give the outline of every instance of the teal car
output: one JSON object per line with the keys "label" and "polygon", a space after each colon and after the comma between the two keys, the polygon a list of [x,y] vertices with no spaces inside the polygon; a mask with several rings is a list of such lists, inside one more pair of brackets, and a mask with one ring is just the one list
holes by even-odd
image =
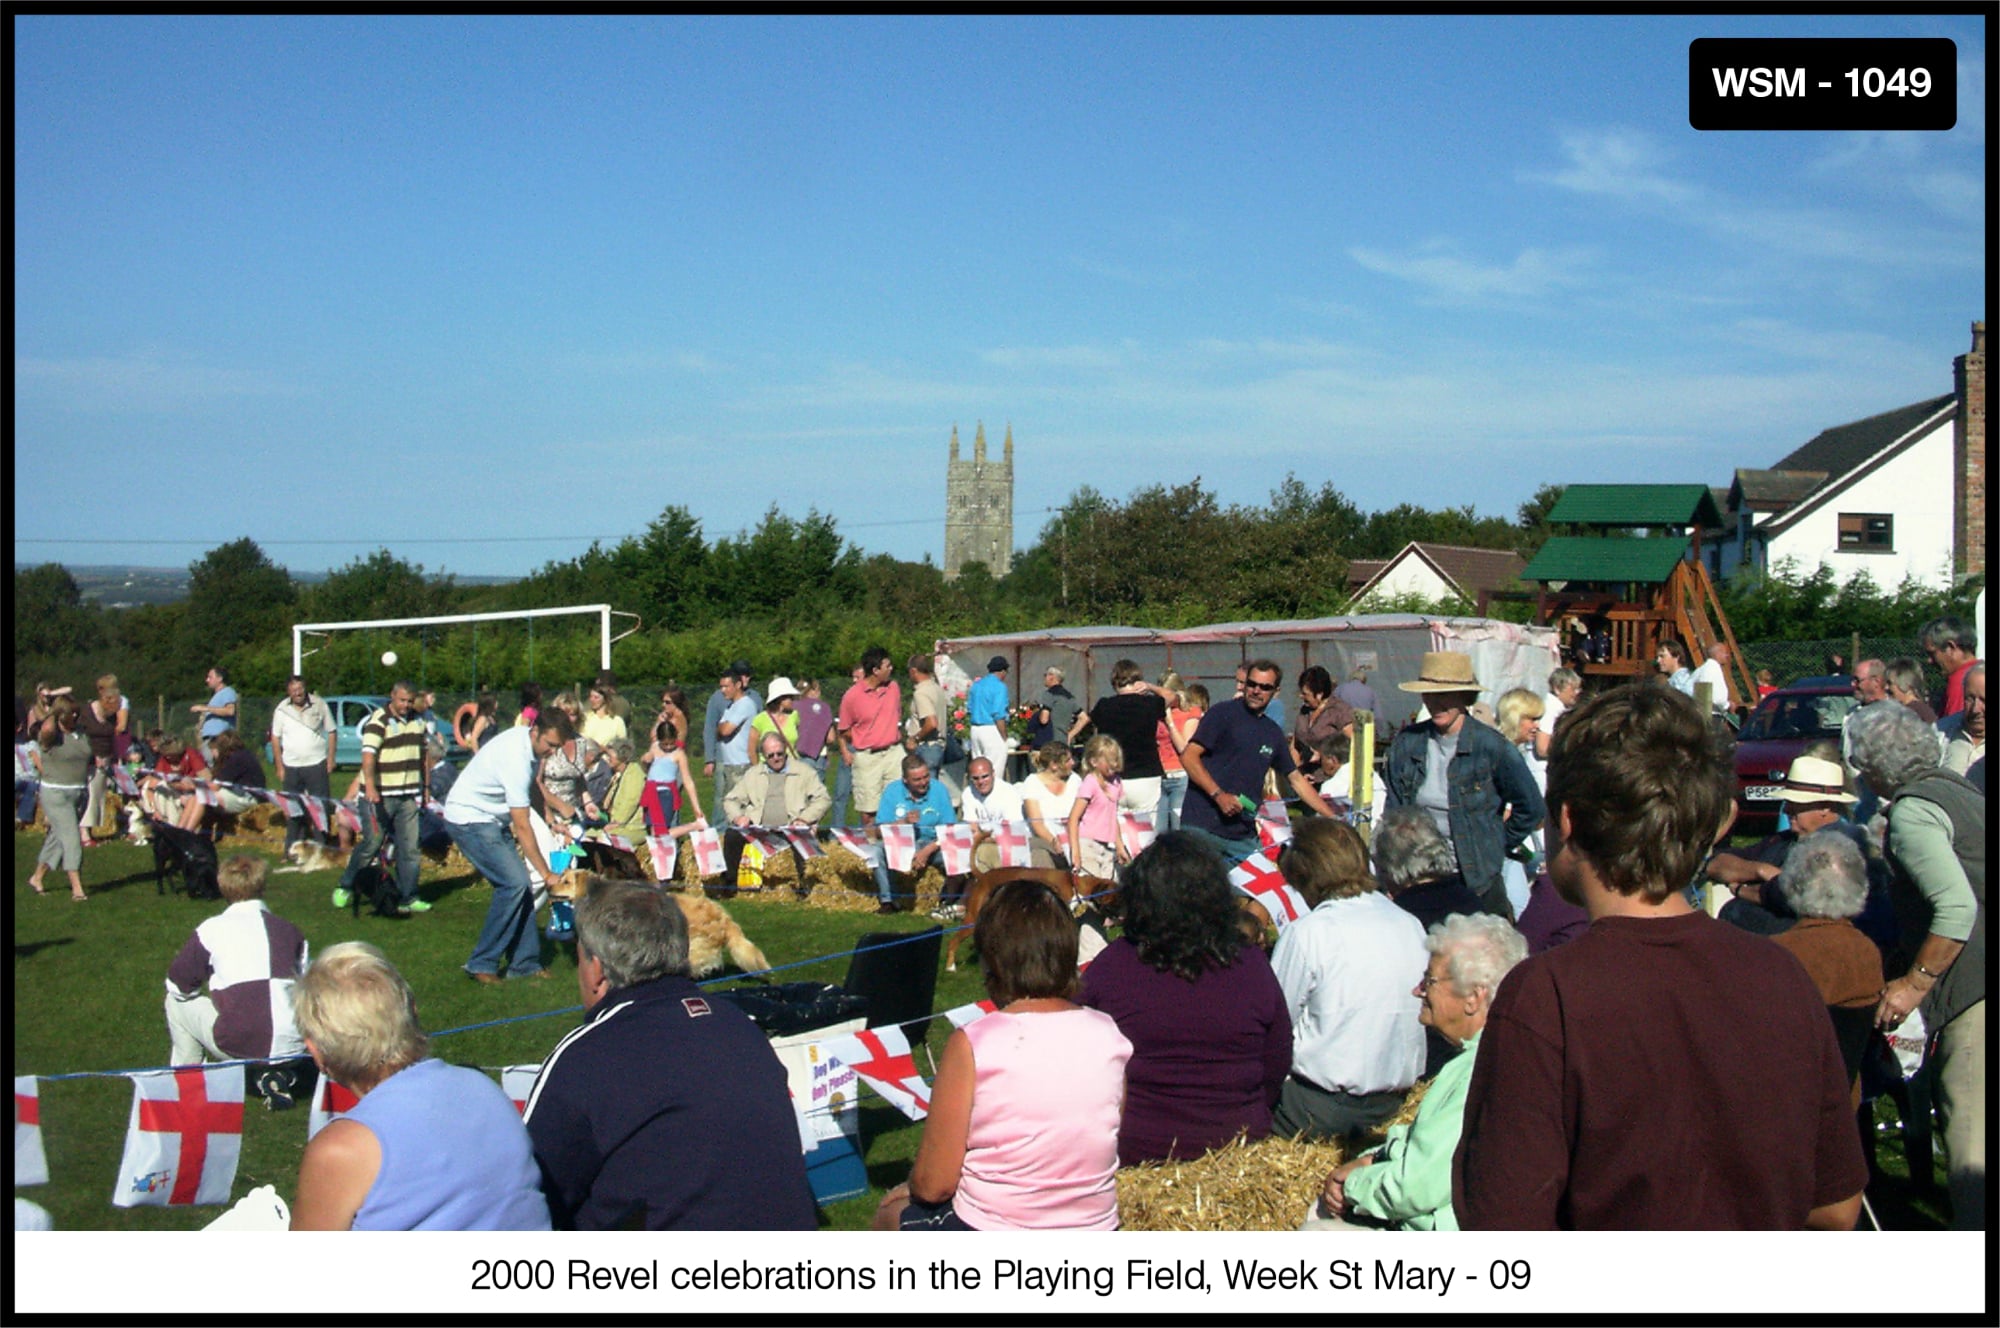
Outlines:
{"label": "teal car", "polygon": [[[346,767],[357,767],[361,764],[362,749],[360,728],[370,714],[387,704],[389,697],[382,695],[334,695],[321,697],[333,719],[336,732],[336,765]],[[445,740],[447,759],[461,765],[470,754],[452,736],[449,715],[436,715],[437,731]],[[273,760],[267,735],[263,753],[267,764]]]}

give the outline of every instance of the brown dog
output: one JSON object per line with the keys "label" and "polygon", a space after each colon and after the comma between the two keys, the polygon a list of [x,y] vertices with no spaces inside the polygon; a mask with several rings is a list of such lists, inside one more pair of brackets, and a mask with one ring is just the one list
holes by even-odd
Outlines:
{"label": "brown dog", "polygon": [[[720,904],[703,896],[671,892],[687,923],[690,976],[701,978],[720,971],[724,954],[745,974],[771,969],[768,959]],[[565,874],[575,881],[566,896],[580,901],[597,881],[613,879],[587,872],[573,871]],[[566,893],[552,885],[550,892],[564,898]]]}
{"label": "brown dog", "polygon": [[1001,884],[1017,880],[1030,880],[1046,884],[1074,908],[1079,897],[1087,897],[1105,913],[1112,912],[1116,904],[1118,887],[1115,881],[1053,869],[1011,868],[1004,867],[976,874],[969,884],[964,897],[963,927],[952,931],[947,940],[946,955],[946,972],[956,972],[955,960],[961,941],[967,936],[991,892]]}

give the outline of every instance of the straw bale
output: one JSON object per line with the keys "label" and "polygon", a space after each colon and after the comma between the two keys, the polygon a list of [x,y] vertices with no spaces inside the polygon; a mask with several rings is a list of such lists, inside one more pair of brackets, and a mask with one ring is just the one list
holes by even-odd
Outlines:
{"label": "straw bale", "polygon": [[1120,1169],[1116,1178],[1121,1225],[1127,1231],[1294,1231],[1316,1203],[1327,1175],[1347,1157],[1341,1144],[1271,1136],[1252,1143],[1239,1138],[1196,1159],[1181,1162],[1147,1163]]}

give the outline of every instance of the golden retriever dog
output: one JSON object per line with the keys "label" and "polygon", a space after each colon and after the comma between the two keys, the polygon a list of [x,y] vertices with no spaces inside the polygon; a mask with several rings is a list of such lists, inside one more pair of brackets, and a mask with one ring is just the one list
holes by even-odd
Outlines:
{"label": "golden retriever dog", "polygon": [[[721,970],[725,954],[743,973],[761,972],[772,968],[767,958],[719,903],[704,896],[672,892],[672,897],[681,909],[687,925],[690,975],[698,979],[709,976]],[[612,878],[574,869],[551,883],[551,894],[580,901],[598,881]]]}
{"label": "golden retriever dog", "polygon": [[1014,868],[1002,867],[976,874],[968,885],[963,901],[963,926],[950,932],[946,945],[946,972],[956,972],[956,955],[962,940],[968,935],[988,897],[999,885],[1016,880],[1031,880],[1046,884],[1075,909],[1079,898],[1087,897],[1108,915],[1115,911],[1118,887],[1116,881],[1054,869]]}

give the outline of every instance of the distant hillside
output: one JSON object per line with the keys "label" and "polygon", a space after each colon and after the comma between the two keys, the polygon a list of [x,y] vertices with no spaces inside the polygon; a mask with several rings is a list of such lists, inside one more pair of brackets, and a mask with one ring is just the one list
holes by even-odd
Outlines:
{"label": "distant hillside", "polygon": [[[84,597],[112,608],[175,602],[187,597],[190,575],[185,567],[173,568],[115,565],[66,565]],[[495,585],[511,583],[519,578],[491,576],[456,576],[455,580],[458,585]],[[305,585],[324,581],[329,573],[293,570],[291,574],[294,581]]]}

